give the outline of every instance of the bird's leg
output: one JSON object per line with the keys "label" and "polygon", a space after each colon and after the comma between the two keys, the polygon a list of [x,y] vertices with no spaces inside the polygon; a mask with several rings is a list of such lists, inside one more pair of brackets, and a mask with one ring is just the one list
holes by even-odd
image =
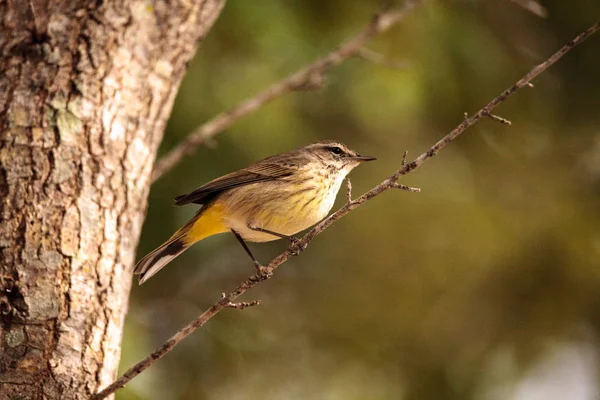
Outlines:
{"label": "bird's leg", "polygon": [[265,233],[270,234],[277,237],[288,240],[290,242],[290,246],[288,249],[292,255],[296,256],[300,254],[306,247],[306,245],[302,246],[298,246],[299,239],[294,236],[291,236],[282,234],[262,228],[254,226],[249,225],[248,227],[249,229]]}
{"label": "bird's leg", "polygon": [[243,239],[239,234],[239,233],[234,230],[231,230],[231,231],[240,243],[246,252],[250,257],[251,258],[256,269],[259,275],[259,276],[267,278],[271,275],[266,271],[268,269],[267,268],[261,265],[251,251]]}
{"label": "bird's leg", "polygon": [[296,243],[299,239],[293,236],[290,236],[282,234],[262,228],[250,225],[248,227],[249,229],[265,233],[270,234],[277,237],[288,240],[292,245]]}

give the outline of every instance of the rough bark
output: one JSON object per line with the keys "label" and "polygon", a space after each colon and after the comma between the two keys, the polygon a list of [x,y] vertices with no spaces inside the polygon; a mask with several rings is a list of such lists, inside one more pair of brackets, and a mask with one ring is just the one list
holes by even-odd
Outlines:
{"label": "rough bark", "polygon": [[123,324],[131,281],[131,268],[143,219],[152,166],[172,104],[187,62],[221,10],[224,0],[0,0],[0,399],[84,399],[114,379],[118,365]]}

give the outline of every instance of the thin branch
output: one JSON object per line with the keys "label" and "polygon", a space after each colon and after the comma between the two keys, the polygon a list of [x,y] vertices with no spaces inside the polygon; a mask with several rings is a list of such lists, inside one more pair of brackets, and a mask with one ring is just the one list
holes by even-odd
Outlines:
{"label": "thin branch", "polygon": [[511,2],[524,9],[541,18],[546,18],[548,14],[547,9],[541,5],[538,1],[532,0],[508,0]]}
{"label": "thin branch", "polygon": [[238,302],[236,303],[230,302],[225,305],[226,308],[232,308],[239,309],[241,310],[246,308],[255,306],[260,305],[260,300],[254,300],[256,301],[248,302]]}
{"label": "thin branch", "polygon": [[411,192],[421,192],[421,189],[419,188],[407,186],[396,182],[396,183],[393,184],[392,187],[398,189]]}
{"label": "thin branch", "polygon": [[512,125],[512,123],[511,121],[507,119],[491,113],[486,113],[485,116],[493,120],[505,125]]}
{"label": "thin branch", "polygon": [[405,69],[409,66],[406,62],[394,60],[372,50],[363,47],[357,50],[356,56],[375,64],[381,65],[388,68],[395,69]]}
{"label": "thin branch", "polygon": [[156,163],[152,176],[152,182],[156,181],[165,173],[171,169],[185,157],[192,154],[208,139],[228,128],[241,118],[257,110],[266,104],[290,92],[322,85],[324,74],[347,59],[357,54],[367,41],[376,36],[387,31],[394,25],[400,22],[414,7],[424,0],[407,0],[402,7],[386,10],[376,15],[364,29],[322,58],[282,80],[273,84],[263,91],[255,96],[242,102],[228,111],[219,114],[190,133],[184,140],[171,150]]}
{"label": "thin branch", "polygon": [[569,42],[544,62],[535,67],[512,86],[503,92],[472,116],[464,119],[459,125],[417,158],[403,166],[382,182],[356,199],[346,204],[328,217],[316,225],[291,247],[276,257],[266,266],[262,272],[258,272],[244,281],[235,289],[227,294],[148,356],[125,372],[121,377],[93,397],[94,400],[101,400],[116,391],[169,352],[182,340],[197,329],[202,326],[211,318],[225,308],[241,295],[263,280],[266,274],[270,274],[294,255],[297,250],[305,248],[312,240],[335,222],[366,202],[386,191],[395,188],[399,178],[417,169],[428,159],[432,157],[481,119],[485,117],[495,108],[522,87],[527,86],[529,82],[551,66],[573,48],[581,43],[591,35],[600,29],[600,21],[579,35]]}
{"label": "thin branch", "polygon": [[327,82],[327,79],[325,75],[324,71],[315,71],[306,77],[306,81],[296,86],[290,88],[290,91],[306,91],[319,90],[325,87]]}
{"label": "thin branch", "polygon": [[349,178],[346,178],[347,189],[346,193],[346,197],[347,203],[351,203],[352,201],[352,186],[351,182]]}
{"label": "thin branch", "polygon": [[[253,300],[255,301],[247,302],[235,302],[237,303],[232,302],[228,302],[225,306],[225,308],[233,308],[242,310],[249,307],[252,307],[260,305],[260,300]],[[226,294],[222,292],[221,297],[222,299],[226,298]]]}

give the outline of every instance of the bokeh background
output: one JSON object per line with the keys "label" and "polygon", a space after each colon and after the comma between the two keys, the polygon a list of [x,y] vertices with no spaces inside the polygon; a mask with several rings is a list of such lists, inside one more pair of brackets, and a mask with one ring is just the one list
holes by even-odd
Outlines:
{"label": "bokeh background", "polygon": [[[118,400],[149,399],[292,399],[569,399],[600,399],[600,36],[595,36],[574,51],[495,111],[514,123],[509,127],[485,119],[401,183],[421,187],[422,193],[388,192],[348,215],[313,241],[306,252],[282,266],[272,278],[247,294],[242,300],[263,300],[259,308],[224,311],[116,395]],[[140,257],[165,240],[194,213],[195,207],[173,208],[171,199],[205,182],[267,156],[322,139],[337,139],[379,160],[357,169],[351,174],[355,196],[380,182],[399,166],[404,149],[414,158],[462,121],[464,112],[474,112],[599,18],[598,0],[542,1],[546,17],[540,17],[507,0],[466,1],[427,1],[392,31],[369,43],[369,48],[404,66],[393,69],[355,57],[331,72],[322,90],[292,93],[272,103],[215,138],[155,184],[150,193],[148,215],[139,248]],[[184,80],[161,149],[161,155],[177,144],[191,129],[322,55],[362,27],[379,7],[379,2],[336,0],[229,1],[209,37],[204,41]],[[220,234],[193,247],[145,285],[133,289],[123,345],[122,371],[136,362],[253,272],[253,266],[233,236]],[[283,250],[285,242],[251,245],[264,263]]]}

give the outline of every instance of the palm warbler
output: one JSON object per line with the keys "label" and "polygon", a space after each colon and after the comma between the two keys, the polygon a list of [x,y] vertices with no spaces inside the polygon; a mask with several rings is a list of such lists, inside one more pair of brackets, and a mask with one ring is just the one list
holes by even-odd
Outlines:
{"label": "palm warbler", "polygon": [[296,240],[293,235],[313,225],[325,217],[331,209],[342,182],[348,173],[362,162],[376,159],[362,156],[345,145],[332,141],[320,141],[289,152],[271,156],[248,167],[213,180],[190,193],[175,198],[175,205],[198,204],[202,206],[187,224],[173,234],[169,240],[140,260],[135,267],[134,273],[139,275],[139,284],[143,283],[176,257],[195,243],[209,236],[230,231],[235,235],[259,270],[260,265],[244,241],[265,242],[283,238],[292,242]]}

